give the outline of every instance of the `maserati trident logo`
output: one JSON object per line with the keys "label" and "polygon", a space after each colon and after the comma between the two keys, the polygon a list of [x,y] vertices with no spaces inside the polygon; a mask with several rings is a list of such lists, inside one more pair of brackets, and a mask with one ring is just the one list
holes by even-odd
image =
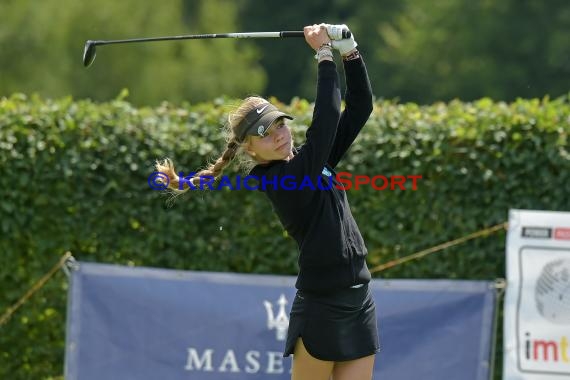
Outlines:
{"label": "maserati trident logo", "polygon": [[[268,343],[275,345],[275,341],[265,335],[256,340],[255,346],[247,348],[233,346],[233,344],[241,345],[241,342],[231,341],[226,342],[226,337],[217,336],[213,329],[210,333],[215,340],[220,339],[223,343],[214,348],[206,345],[206,337],[203,342],[198,341],[198,346],[187,347],[186,360],[184,371],[209,373],[203,378],[250,379],[252,374],[256,379],[261,378],[265,379],[274,378],[267,375],[283,379],[283,374],[292,374],[292,360],[285,359],[281,350],[262,349],[259,345],[264,345]],[[288,303],[285,295],[281,294],[278,300],[273,304],[266,300],[262,300],[267,312],[267,326],[269,330],[276,329],[276,341],[285,341],[288,328],[289,320],[285,307]],[[255,308],[259,313],[260,303],[260,298],[255,298]],[[259,330],[259,325],[254,326],[247,326],[255,332]],[[245,330],[241,334],[247,334],[253,332]],[[202,378],[197,374],[195,378]],[[268,339],[274,343],[267,342]],[[219,374],[216,378],[215,372]]]}
{"label": "maserati trident logo", "polygon": [[289,320],[285,310],[285,305],[288,303],[286,299],[284,294],[281,295],[277,302],[279,309],[276,316],[273,311],[273,306],[271,302],[264,300],[264,305],[266,309],[268,319],[267,320],[267,326],[269,330],[276,329],[276,339],[283,342],[286,338],[287,330],[288,330]]}

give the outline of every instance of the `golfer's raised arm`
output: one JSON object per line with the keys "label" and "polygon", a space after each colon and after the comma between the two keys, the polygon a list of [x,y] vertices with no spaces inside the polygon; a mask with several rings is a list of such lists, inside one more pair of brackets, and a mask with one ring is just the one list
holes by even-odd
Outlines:
{"label": "golfer's raised arm", "polygon": [[354,39],[354,34],[350,38],[337,41],[333,41],[333,46],[338,49],[341,55],[343,63],[346,83],[345,102],[346,106],[341,115],[340,122],[336,132],[335,141],[328,160],[328,164],[334,168],[338,163],[351,145],[368,119],[373,109],[373,97],[371,85],[363,58],[360,53],[356,48],[357,44]]}
{"label": "golfer's raised arm", "polygon": [[332,47],[324,26],[315,25],[309,30],[305,27],[305,33],[308,44],[317,51],[318,67],[317,92],[311,124],[306,133],[306,141],[301,150],[287,165],[287,173],[300,177],[307,175],[314,179],[320,175],[329,156],[334,142],[337,126],[339,122],[341,98],[339,80],[335,64],[332,58]]}

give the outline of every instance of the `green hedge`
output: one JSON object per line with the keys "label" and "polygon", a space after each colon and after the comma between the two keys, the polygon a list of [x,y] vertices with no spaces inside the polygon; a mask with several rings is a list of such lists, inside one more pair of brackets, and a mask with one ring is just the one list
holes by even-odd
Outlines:
{"label": "green hedge", "polygon": [[[47,100],[16,95],[0,100],[0,188],[2,192],[0,231],[0,312],[4,312],[69,249],[78,260],[190,270],[296,274],[296,245],[284,232],[265,197],[254,190],[191,192],[168,208],[164,194],[150,190],[147,180],[156,158],[171,157],[180,171],[191,172],[217,156],[224,145],[220,130],[235,99],[219,99],[210,104],[164,104],[156,108],[135,108],[122,97],[103,104],[69,99]],[[566,144],[570,130],[570,109],[568,98],[521,100],[509,104],[483,99],[473,103],[451,102],[422,106],[377,100],[373,116],[338,169],[364,175],[423,175],[416,190],[376,191],[369,187],[348,192],[354,214],[368,245],[370,267],[507,220],[509,208],[570,210],[570,155]],[[67,280],[60,272],[1,328],[0,351],[0,378],[35,379],[61,376],[63,365]],[[383,272],[384,278],[436,278],[491,279],[504,276],[504,231]],[[311,120],[312,104],[304,100],[279,105],[297,118],[292,122],[298,143]],[[226,173],[232,176],[240,173],[233,167]]]}

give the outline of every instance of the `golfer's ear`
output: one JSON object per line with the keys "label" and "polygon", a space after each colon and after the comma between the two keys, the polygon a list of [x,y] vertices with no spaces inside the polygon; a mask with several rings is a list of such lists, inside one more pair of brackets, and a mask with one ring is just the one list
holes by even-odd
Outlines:
{"label": "golfer's ear", "polygon": [[251,156],[255,156],[256,155],[254,151],[252,150],[251,143],[251,138],[248,138],[246,144],[245,144],[243,149],[244,149],[246,153],[247,153]]}

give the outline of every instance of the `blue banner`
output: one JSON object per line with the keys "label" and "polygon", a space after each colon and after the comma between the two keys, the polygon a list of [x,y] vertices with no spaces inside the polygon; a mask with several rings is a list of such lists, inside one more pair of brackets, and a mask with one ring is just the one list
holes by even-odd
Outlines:
{"label": "blue banner", "polygon": [[[289,379],[292,359],[282,357],[290,307],[295,294],[295,277],[182,271],[88,263],[80,262],[72,273],[69,291],[65,367],[65,380],[118,380],[252,379]],[[370,286],[376,302],[382,349],[375,361],[375,379],[407,379],[438,380],[445,379],[478,380],[488,379],[490,374],[490,357],[496,292],[492,282],[481,281],[415,280],[374,280]]]}

